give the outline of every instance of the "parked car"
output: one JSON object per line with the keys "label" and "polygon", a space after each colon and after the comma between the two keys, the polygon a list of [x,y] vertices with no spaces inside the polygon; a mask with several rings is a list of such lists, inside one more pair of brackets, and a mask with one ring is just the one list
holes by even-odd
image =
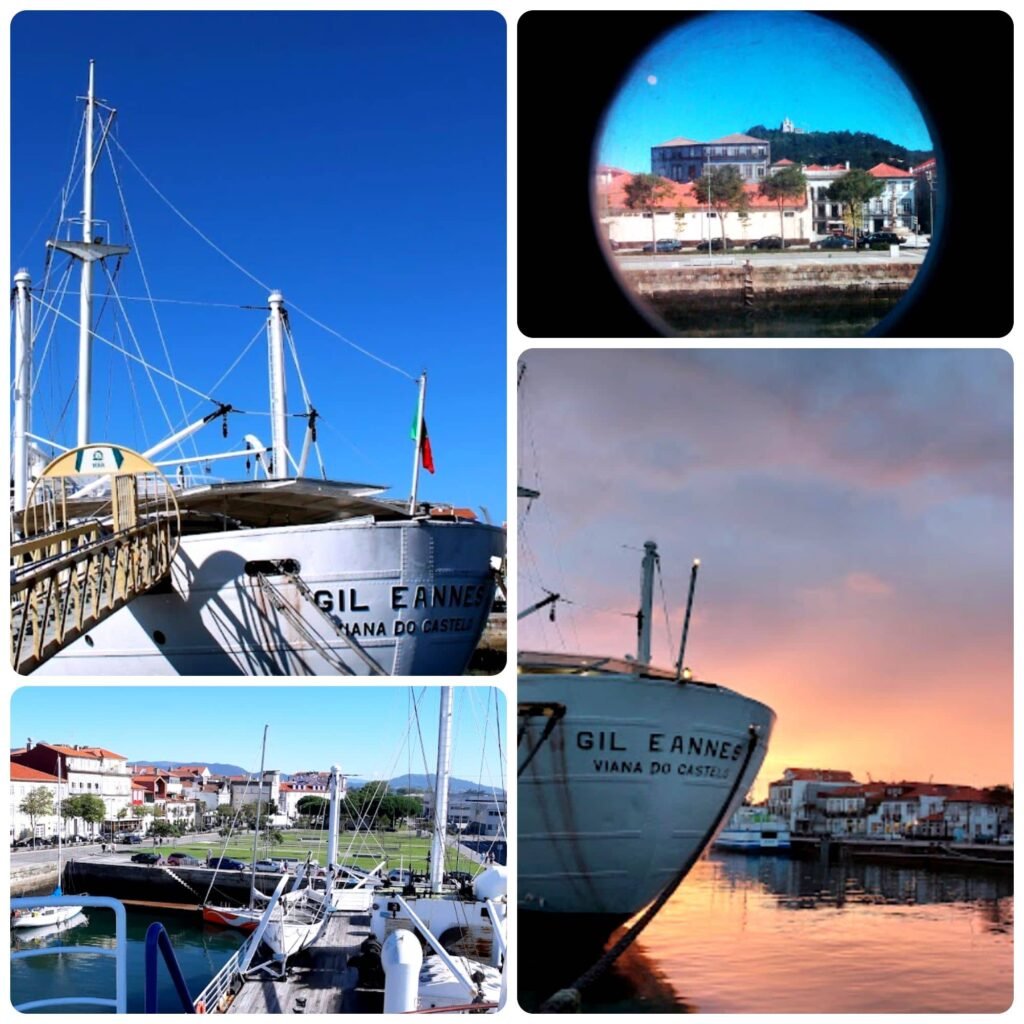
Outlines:
{"label": "parked car", "polygon": [[389,881],[394,884],[403,885],[410,884],[412,880],[412,872],[408,869],[396,869],[389,870],[388,877]]}
{"label": "parked car", "polygon": [[902,245],[906,240],[894,232],[875,232],[866,236],[863,241],[867,244],[872,246],[877,245]]}
{"label": "parked car", "polygon": [[472,874],[466,871],[456,870],[445,873],[445,880],[451,883],[459,885],[465,885],[472,882]]}
{"label": "parked car", "polygon": [[140,845],[143,841],[142,837],[133,834],[122,837],[119,841],[125,844],[134,845]]}
{"label": "parked car", "polygon": [[[667,252],[677,252],[683,249],[682,242],[676,239],[659,239],[656,243],[656,251],[660,253]],[[643,252],[648,253],[652,252],[652,244],[648,243],[643,248]]]}
{"label": "parked car", "polygon": [[11,844],[12,849],[31,848],[41,844],[41,840],[37,838],[29,837],[17,840]]}
{"label": "parked car", "polygon": [[195,857],[186,853],[180,852],[173,852],[166,856],[166,863],[173,866],[202,866],[202,861]]}
{"label": "parked car", "polygon": [[987,845],[996,843],[996,837],[988,834],[978,834],[972,839],[975,844]]}
{"label": "parked car", "polygon": [[[715,238],[711,240],[710,247],[712,251],[719,251],[723,250],[723,240],[720,238]],[[696,249],[699,251],[708,252],[708,244],[707,240],[703,240],[697,244]],[[730,239],[726,239],[724,245],[724,249],[730,249],[735,247],[735,243]]]}
{"label": "parked car", "polygon": [[813,244],[812,248],[822,249],[826,250],[839,249],[844,250],[854,248],[854,239],[844,236],[830,236],[819,241]]}
{"label": "parked car", "polygon": [[131,860],[134,863],[153,865],[161,863],[162,859],[161,855],[156,852],[143,852],[132,855]]}
{"label": "parked car", "polygon": [[[751,243],[751,248],[755,248],[760,250],[777,249],[784,249],[783,239],[779,236],[772,235],[763,237]],[[787,246],[791,244],[788,240],[785,244]]]}
{"label": "parked car", "polygon": [[207,861],[207,866],[211,868],[222,870],[237,870],[244,871],[249,869],[249,865],[239,860],[225,857],[212,858]]}
{"label": "parked car", "polygon": [[284,867],[280,861],[271,859],[265,859],[256,861],[254,867],[257,872],[283,873]]}
{"label": "parked car", "polygon": [[998,845],[1013,845],[1013,835],[1008,833],[1001,833],[998,838]]}

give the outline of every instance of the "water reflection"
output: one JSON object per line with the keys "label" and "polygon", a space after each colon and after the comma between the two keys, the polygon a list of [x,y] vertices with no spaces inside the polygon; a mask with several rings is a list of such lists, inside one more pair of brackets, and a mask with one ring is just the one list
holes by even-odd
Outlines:
{"label": "water reflection", "polygon": [[[582,1011],[599,1013],[672,1012],[794,1013],[1001,1012],[1012,1003],[1012,881],[1009,877],[940,872],[926,869],[864,863],[826,864],[814,860],[715,852],[701,862],[631,949],[585,993]],[[568,977],[563,970],[565,950],[523,950],[520,969],[520,1002],[531,1011],[558,988],[568,985],[589,965],[576,965]]]}

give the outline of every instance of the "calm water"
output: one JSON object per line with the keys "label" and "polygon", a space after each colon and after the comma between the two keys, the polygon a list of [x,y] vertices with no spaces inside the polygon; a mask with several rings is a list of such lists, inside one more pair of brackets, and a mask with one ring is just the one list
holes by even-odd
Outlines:
{"label": "calm water", "polygon": [[[144,911],[128,908],[128,1011],[142,1013],[144,1006],[144,934],[152,921],[160,920],[167,929],[192,996],[197,995],[242,942],[244,935],[236,930],[204,928],[195,916],[165,911]],[[58,954],[11,963],[11,1001],[18,1003],[49,997],[80,995],[114,998],[114,966],[112,958],[105,958]],[[60,934],[37,938],[29,937],[29,933],[12,931],[12,949],[51,945],[113,946],[113,916],[109,911],[89,909],[86,913],[87,923],[63,930]],[[159,1008],[161,1012],[183,1012],[161,958],[159,990]],[[103,1008],[72,1007],[56,1008],[49,1012],[107,1012]]]}
{"label": "calm water", "polygon": [[[609,974],[587,991],[583,1009],[592,1012],[863,1013],[1001,1012],[1012,1003],[1012,879],[999,876],[966,875],[864,864],[840,866],[787,858],[714,853],[700,862],[659,915]],[[537,967],[530,984],[520,969],[521,1002],[528,1010],[572,978],[539,977]]]}

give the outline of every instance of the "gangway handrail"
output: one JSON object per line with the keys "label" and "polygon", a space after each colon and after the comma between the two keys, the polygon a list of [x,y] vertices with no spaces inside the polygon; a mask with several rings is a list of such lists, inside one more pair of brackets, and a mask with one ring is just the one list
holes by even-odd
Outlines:
{"label": "gangway handrail", "polygon": [[144,1013],[149,1014],[159,1013],[157,975],[159,966],[158,953],[162,955],[182,1007],[185,1013],[196,1013],[196,1008],[179,964],[168,934],[162,923],[153,921],[148,927],[145,938],[145,978]]}
{"label": "gangway handrail", "polygon": [[42,897],[19,897],[10,899],[12,910],[42,907],[77,906],[113,910],[115,925],[115,946],[111,948],[78,945],[66,946],[51,946],[11,952],[11,961],[35,957],[60,954],[99,956],[112,957],[115,963],[115,999],[83,996],[77,997],[54,997],[13,1005],[17,1012],[26,1012],[44,1007],[82,1005],[113,1007],[115,1012],[121,1014],[127,1013],[127,918],[124,903],[111,897],[79,895]]}

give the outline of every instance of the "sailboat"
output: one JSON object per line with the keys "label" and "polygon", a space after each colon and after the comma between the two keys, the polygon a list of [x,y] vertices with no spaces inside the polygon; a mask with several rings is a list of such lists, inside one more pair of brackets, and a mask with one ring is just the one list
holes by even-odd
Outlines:
{"label": "sailboat", "polygon": [[655,541],[646,542],[642,564],[638,646],[635,658],[520,651],[518,683],[519,748],[518,907],[522,931],[535,929],[549,935],[556,926],[572,929],[598,943],[684,876],[749,790],[764,760],[776,715],[768,706],[714,683],[696,680],[684,666],[685,645],[699,560],[694,562],[679,658],[673,670],[651,665],[651,633],[654,572],[659,558]]}
{"label": "sailboat", "polygon": [[[11,912],[11,928],[23,929],[59,926],[76,926],[86,920],[82,912],[84,907],[73,905],[37,907]],[[62,844],[63,818],[61,814],[62,802],[62,758],[58,757],[57,814],[57,882],[51,895],[55,897],[63,897],[62,884]],[[83,920],[71,922],[81,914]]]}
{"label": "sailboat", "polygon": [[[465,671],[486,623],[494,591],[494,566],[504,554],[503,530],[477,520],[469,509],[418,500],[419,469],[431,460],[425,418],[426,374],[409,378],[418,382],[410,497],[388,498],[383,485],[312,478],[306,470],[317,447],[317,413],[299,370],[304,408],[288,411],[285,354],[296,351],[284,294],[271,289],[269,296],[255,295],[253,308],[265,310],[270,388],[270,440],[249,432],[233,450],[189,456],[182,445],[209,424],[227,426],[243,413],[230,403],[189,386],[214,408],[191,422],[168,420],[163,439],[139,454],[165,477],[180,515],[180,539],[167,575],[85,629],[32,671],[45,675],[455,675]],[[112,243],[95,234],[101,223],[94,215],[94,178],[102,157],[116,146],[118,155],[136,166],[110,129],[117,111],[96,98],[94,63],[90,62],[81,150],[82,217],[61,216],[59,229],[47,244],[46,273],[36,288],[27,269],[15,274],[15,325],[12,525],[17,537],[25,534],[33,501],[52,498],[40,485],[39,446],[88,463],[124,457],[126,449],[97,434],[98,416],[92,400],[92,349],[99,341],[123,353],[126,362],[180,385],[178,379],[105,336],[93,312],[93,270],[105,272],[113,298],[102,306],[125,311],[114,279],[133,246]],[[39,384],[33,349],[43,327],[33,319],[37,308],[50,317],[46,337],[65,319],[78,323],[77,432],[72,446],[33,432],[32,397]],[[64,528],[110,516],[110,495],[85,484],[62,507]],[[81,267],[78,321],[59,307],[64,293],[50,277],[57,260]],[[246,478],[215,482],[192,468],[226,464],[246,462]],[[288,423],[298,417],[306,421],[300,447],[289,440]],[[178,216],[185,217],[153,187]],[[77,606],[91,599],[85,590]]]}
{"label": "sailboat", "polygon": [[[283,971],[288,958],[314,943],[325,927],[331,910],[330,906],[312,895],[301,868],[296,874],[291,889],[273,900],[258,892],[255,878],[264,775],[266,740],[269,726],[265,725],[262,742],[256,820],[253,843],[253,861],[250,871],[250,894],[248,906],[243,908],[223,907],[205,903],[201,909],[204,921],[252,932],[263,925],[262,941],[273,955],[271,961],[261,966]],[[333,766],[331,770],[329,816],[332,828],[332,840],[336,843],[338,816],[340,768]],[[329,844],[329,862],[326,884],[329,892],[334,880],[334,854]]]}

